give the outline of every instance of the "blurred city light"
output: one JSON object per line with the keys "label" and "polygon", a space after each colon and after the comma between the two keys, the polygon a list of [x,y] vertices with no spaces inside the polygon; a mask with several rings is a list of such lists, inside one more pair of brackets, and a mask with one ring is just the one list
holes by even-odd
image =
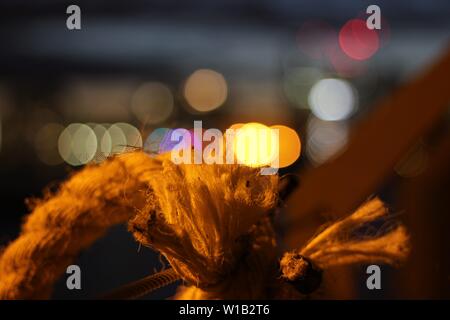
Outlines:
{"label": "blurred city light", "polygon": [[232,124],[229,128],[230,129],[237,130],[246,124],[242,123],[234,123],[236,124]]}
{"label": "blurred city light", "polygon": [[350,83],[344,80],[331,78],[319,80],[311,89],[308,98],[309,105],[314,115],[319,118],[326,121],[337,121],[347,119],[356,110],[357,99],[356,92]]}
{"label": "blurred city light", "polygon": [[278,140],[271,129],[271,128],[259,123],[248,123],[239,128],[235,136],[235,144],[234,142],[235,153],[238,163],[253,167],[261,167],[269,164],[274,160],[277,155],[276,153],[278,149]]}
{"label": "blurred city light", "polygon": [[127,79],[121,80],[111,79],[106,77],[101,79],[93,78],[80,79],[69,82],[58,96],[59,100],[58,104],[60,109],[61,115],[68,119],[74,119],[81,122],[87,119],[98,122],[107,121],[121,121],[128,120],[130,115],[128,108],[132,94],[133,82]]}
{"label": "blurred city light", "polygon": [[339,33],[339,43],[342,50],[351,58],[357,60],[366,60],[376,53],[379,47],[379,37],[376,31],[367,28],[365,20],[360,19],[351,19],[341,29]]}
{"label": "blurred city light", "polygon": [[97,124],[93,124],[92,127],[97,139],[97,149],[96,156],[93,160],[96,162],[101,162],[107,157],[111,154],[112,146],[112,140],[108,130],[107,129],[104,125]]}
{"label": "blurred city light", "polygon": [[277,129],[279,133],[279,137],[278,141],[279,147],[279,162],[278,166],[281,168],[286,167],[292,164],[300,157],[301,149],[301,142],[299,137],[296,131],[286,126],[282,125],[275,125],[270,127],[272,129]]}
{"label": "blurred city light", "polygon": [[347,143],[349,134],[347,124],[344,122],[334,122],[324,121],[314,117],[312,117],[308,120],[307,127],[307,136],[306,153],[308,158],[313,165],[320,165],[333,158],[344,149]]}
{"label": "blurred city light", "polygon": [[163,128],[157,128],[150,133],[145,141],[144,145],[143,150],[148,153],[154,155],[171,151],[180,141],[172,141],[171,136],[175,129]]}
{"label": "blurred city light", "polygon": [[161,153],[162,149],[164,149],[165,143],[164,143],[167,138],[170,140],[170,137],[171,129],[167,128],[157,128],[150,133],[146,139],[143,148],[144,151],[150,154],[155,155]]}
{"label": "blurred city light", "polygon": [[141,85],[133,94],[131,104],[131,108],[136,117],[140,120],[141,123],[148,124],[156,124],[165,121],[172,113],[174,106],[174,98],[169,88],[164,84],[157,82],[148,82]]}
{"label": "blurred city light", "polygon": [[131,125],[127,123],[116,123],[111,126],[108,130],[112,140],[112,153],[114,154],[142,147],[142,138],[140,133],[138,129]]}
{"label": "blurred city light", "polygon": [[[57,140],[57,146],[60,157],[67,163],[73,166],[78,166],[86,164],[92,161],[97,163],[102,161],[111,155],[142,148],[142,138],[138,129],[127,123],[117,123],[110,126],[92,123],[88,124],[74,123],[62,130]],[[59,129],[53,125],[39,133],[36,142],[36,148],[39,149],[38,154],[43,152],[42,147],[39,147],[39,143],[45,139],[50,139],[46,142],[49,149],[52,145],[49,134]],[[41,157],[42,161],[48,164],[53,164],[48,161]]]}
{"label": "blurred city light", "polygon": [[92,160],[96,153],[97,149],[97,139],[93,130],[87,124],[73,123],[64,129],[60,135],[58,141],[58,148],[60,156],[70,165],[77,166],[85,164]]}
{"label": "blurred city light", "polygon": [[330,62],[334,69],[337,74],[343,77],[354,77],[359,76],[365,73],[368,68],[365,60],[357,60],[353,59],[343,52],[338,45],[329,51],[329,58]]}
{"label": "blurred city light", "polygon": [[219,73],[215,71],[207,69],[200,69],[191,74],[187,80],[184,87],[184,95],[186,100],[193,109],[200,112],[207,112],[216,109],[224,103],[227,97],[228,91],[227,84],[223,76]]}
{"label": "blurred city light", "polygon": [[24,133],[29,143],[34,144],[36,137],[36,133],[46,125],[52,123],[61,123],[62,119],[60,115],[56,112],[47,107],[42,104],[34,102],[30,102],[30,111],[26,113],[27,124],[24,129]]}
{"label": "blurred city light", "polygon": [[64,129],[63,125],[56,123],[48,123],[39,129],[35,136],[35,140],[34,144],[37,155],[42,162],[48,165],[57,165],[63,162],[63,160],[60,155],[58,151],[58,138],[61,133]]}
{"label": "blurred city light", "polygon": [[107,130],[109,136],[111,140],[111,143],[110,154],[116,154],[124,151],[127,143],[127,140],[124,133],[120,127],[115,125],[111,125]]}
{"label": "blurred city light", "polygon": [[324,77],[324,75],[319,69],[311,67],[303,67],[301,68],[295,68],[288,71],[284,78],[283,86],[285,95],[290,102],[297,107],[302,108],[308,108],[308,94],[314,84],[318,81]]}

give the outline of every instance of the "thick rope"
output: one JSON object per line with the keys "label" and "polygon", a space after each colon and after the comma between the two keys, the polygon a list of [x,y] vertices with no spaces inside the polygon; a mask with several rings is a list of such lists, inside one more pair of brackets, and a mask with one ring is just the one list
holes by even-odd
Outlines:
{"label": "thick rope", "polygon": [[[276,247],[275,236],[268,213],[278,203],[277,176],[261,176],[258,169],[235,165],[174,165],[166,154],[153,158],[141,152],[135,152],[114,157],[99,165],[87,167],[62,184],[58,192],[38,202],[24,224],[19,238],[10,244],[0,257],[0,299],[33,299],[49,297],[54,282],[83,249],[88,247],[112,225],[129,221],[129,229],[140,243],[155,249],[164,255],[171,265],[175,274],[191,287],[178,292],[177,298],[224,298],[244,299],[267,298],[267,288],[276,273]],[[380,262],[394,264],[403,261],[408,252],[408,237],[404,228],[400,226],[369,237],[353,237],[353,233],[363,225],[384,217],[387,212],[380,200],[374,199],[350,216],[333,224],[315,237],[302,249],[285,255],[280,263],[285,278],[305,277],[305,264],[299,269],[298,257],[303,257],[322,268],[351,263]]]}
{"label": "thick rope", "polygon": [[19,237],[8,246],[0,257],[0,299],[40,299],[49,297],[54,283],[77,256],[80,251],[88,247],[110,227],[117,224],[126,222],[134,213],[135,209],[143,206],[152,170],[157,170],[161,163],[141,153],[132,153],[118,156],[97,166],[89,166],[76,174],[61,186],[58,192],[36,203],[33,211],[26,219]]}
{"label": "thick rope", "polygon": [[[40,299],[49,297],[53,284],[80,252],[89,246],[113,225],[131,220],[130,227],[137,240],[158,250],[165,256],[179,276],[186,282],[205,288],[219,296],[235,291],[231,275],[260,285],[249,285],[250,290],[243,292],[243,297],[255,297],[261,294],[267,267],[275,257],[275,236],[266,216],[267,211],[275,205],[277,200],[276,176],[260,176],[258,169],[235,165],[174,165],[167,154],[153,158],[141,152],[135,152],[114,157],[100,165],[88,166],[61,185],[59,191],[38,202],[24,224],[20,236],[7,247],[0,258],[0,299]],[[248,276],[250,267],[256,271],[253,276]]]}

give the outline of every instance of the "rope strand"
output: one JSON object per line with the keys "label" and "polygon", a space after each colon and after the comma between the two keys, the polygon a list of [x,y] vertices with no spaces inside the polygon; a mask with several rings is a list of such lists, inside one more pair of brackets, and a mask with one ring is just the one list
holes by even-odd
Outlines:
{"label": "rope strand", "polygon": [[8,246],[0,257],[0,299],[41,299],[48,298],[51,294],[53,284],[78,255],[80,251],[88,247],[105,233],[111,226],[128,221],[133,215],[136,209],[144,205],[148,186],[146,182],[150,170],[157,168],[161,164],[142,153],[130,153],[112,158],[100,165],[88,166],[71,177],[67,182],[63,183],[56,193],[36,202],[32,212],[26,219],[19,237]]}
{"label": "rope strand", "polygon": [[363,237],[355,237],[354,233],[363,226],[386,217],[388,212],[381,200],[375,198],[362,205],[356,212],[345,218],[334,223],[313,238],[301,249],[285,253],[280,262],[282,277],[291,282],[303,281],[306,272],[309,268],[311,263],[323,270],[331,267],[351,264],[372,263],[382,263],[397,266],[406,260],[410,250],[409,243],[409,237],[404,226],[400,225],[386,225],[387,232]]}
{"label": "rope strand", "polygon": [[181,279],[179,275],[171,268],[167,269],[159,272],[128,284],[121,287],[117,289],[111,293],[106,295],[102,297],[102,299],[111,300],[136,299],[145,296],[162,287],[166,286],[175,282]]}

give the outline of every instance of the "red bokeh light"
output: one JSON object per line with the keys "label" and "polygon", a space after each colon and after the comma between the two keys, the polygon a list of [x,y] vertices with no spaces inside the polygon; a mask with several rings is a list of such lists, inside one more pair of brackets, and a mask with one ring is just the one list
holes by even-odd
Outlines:
{"label": "red bokeh light", "polygon": [[367,70],[367,66],[365,60],[356,60],[351,58],[347,55],[337,46],[329,52],[329,58],[330,62],[334,69],[340,76],[347,77],[355,77],[363,74]]}
{"label": "red bokeh light", "polygon": [[368,29],[364,20],[358,19],[351,19],[341,29],[339,33],[339,43],[342,50],[351,58],[357,60],[365,60],[371,57],[379,48],[379,37],[376,31]]}

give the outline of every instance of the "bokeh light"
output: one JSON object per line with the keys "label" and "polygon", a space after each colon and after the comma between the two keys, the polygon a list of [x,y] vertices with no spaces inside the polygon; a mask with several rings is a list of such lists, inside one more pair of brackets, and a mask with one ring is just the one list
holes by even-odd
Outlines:
{"label": "bokeh light", "polygon": [[313,85],[318,81],[324,77],[323,73],[319,69],[310,67],[304,67],[300,68],[296,68],[289,70],[286,74],[284,78],[283,85],[284,92],[288,100],[295,106],[301,108],[308,108],[308,94]]}
{"label": "bokeh light", "polygon": [[157,128],[150,133],[146,139],[143,148],[144,151],[152,155],[155,155],[161,153],[162,149],[164,149],[165,145],[165,141],[170,141],[170,139],[171,129],[167,128]]}
{"label": "bokeh light", "polygon": [[343,151],[348,141],[349,131],[346,122],[334,122],[324,121],[314,117],[312,117],[308,120],[307,127],[307,134],[306,155],[313,165],[320,165],[332,159],[342,151]]}
{"label": "bokeh light", "polygon": [[92,124],[91,127],[93,130],[96,136],[97,140],[97,150],[96,155],[93,160],[96,162],[101,162],[105,159],[111,154],[112,144],[112,140],[110,135],[107,129],[104,125],[98,124]]}
{"label": "bokeh light", "polygon": [[113,154],[119,153],[131,150],[142,147],[142,137],[138,129],[131,125],[127,123],[114,123],[108,130],[112,143],[111,149]]}
{"label": "bokeh light", "polygon": [[331,64],[333,68],[337,74],[343,77],[355,77],[360,76],[366,73],[368,68],[366,60],[356,60],[351,58],[341,50],[341,49],[338,45],[329,51],[329,59]]}
{"label": "bokeh light", "polygon": [[172,113],[174,106],[174,101],[173,96],[169,88],[164,84],[157,82],[148,82],[141,85],[133,94],[131,104],[131,108],[136,117],[143,123],[148,124],[156,124],[165,121]]}
{"label": "bokeh light", "polygon": [[232,124],[229,128],[230,129],[232,129],[236,131],[237,130],[246,124],[244,123],[234,123],[236,124]]}
{"label": "bokeh light", "polygon": [[[150,133],[145,141],[143,148],[144,151],[152,155],[161,154],[161,153],[170,152],[174,147],[180,143],[189,143],[189,141],[185,141],[181,142],[177,141],[172,141],[171,137],[173,132],[178,129],[161,128],[157,128]],[[188,131],[191,135],[191,146],[193,146],[193,131]],[[201,144],[197,143],[197,147],[201,147]]]}
{"label": "bokeh light", "polygon": [[70,165],[76,166],[85,164],[92,160],[96,153],[97,149],[97,139],[95,133],[88,125],[79,123],[72,123],[63,130],[58,139],[58,148],[60,156]]}
{"label": "bokeh light", "polygon": [[238,129],[235,136],[235,141],[234,145],[236,158],[239,163],[253,167],[261,167],[270,164],[278,155],[278,139],[270,128],[260,123],[248,123]]}
{"label": "bokeh light", "polygon": [[323,79],[317,82],[311,89],[308,98],[309,105],[314,115],[319,118],[326,121],[335,121],[347,119],[356,109],[357,100],[356,91],[349,82],[339,79],[327,78],[329,79]]}
{"label": "bokeh light", "polygon": [[27,139],[31,144],[35,143],[36,133],[48,124],[54,124],[63,122],[63,120],[59,114],[53,110],[52,110],[41,103],[35,102],[30,102],[30,110],[26,113],[27,119],[27,123],[24,128],[24,132],[23,132]]}
{"label": "bokeh light", "polygon": [[56,123],[48,123],[39,129],[35,136],[35,140],[34,144],[37,155],[42,162],[48,165],[57,165],[63,162],[63,160],[60,155],[58,151],[58,138],[61,133],[64,129],[63,125]]}
{"label": "bokeh light", "polygon": [[[376,29],[372,30],[377,33],[379,40],[379,48],[385,47],[389,42],[390,40],[391,34],[391,30],[390,23],[387,19],[383,14],[383,12],[382,11],[380,16],[381,20],[381,29]],[[359,19],[365,21],[367,21],[366,20],[368,16],[366,12],[365,11],[361,11],[360,13],[356,15],[355,19]]]}
{"label": "bokeh light", "polygon": [[301,149],[301,142],[299,137],[296,131],[286,126],[282,125],[275,125],[270,127],[272,129],[277,129],[279,134],[279,140],[278,138],[279,148],[279,168],[287,167],[292,164],[300,157]]}
{"label": "bokeh light", "polygon": [[[57,140],[57,146],[60,157],[67,163],[73,166],[78,166],[86,164],[92,161],[97,163],[101,162],[111,155],[142,147],[142,138],[138,130],[133,126],[127,123],[118,123],[111,125],[91,123],[88,124],[74,123],[63,129]],[[57,127],[53,126],[38,134],[39,141],[48,136],[47,131],[52,130],[57,130]]]}
{"label": "bokeh light", "polygon": [[128,121],[130,114],[128,107],[131,99],[135,83],[129,79],[123,78],[117,79],[106,77],[82,77],[67,81],[58,97],[58,101],[59,110],[64,118],[81,122],[85,119],[90,119],[90,121],[103,122],[117,121],[118,118],[122,121]]}
{"label": "bokeh light", "polygon": [[184,95],[186,100],[193,109],[200,112],[207,112],[216,109],[224,103],[227,97],[228,91],[227,84],[223,76],[219,73],[215,71],[207,69],[200,69],[191,74],[187,80],[184,87]]}
{"label": "bokeh light", "polygon": [[357,60],[366,60],[376,53],[379,47],[379,36],[375,30],[368,29],[364,20],[360,19],[351,19],[342,27],[339,33],[339,43],[342,50],[351,58]]}
{"label": "bokeh light", "polygon": [[171,151],[178,143],[177,141],[172,141],[172,133],[177,129],[168,129],[168,130],[161,140],[159,146],[159,153],[163,153]]}
{"label": "bokeh light", "polygon": [[[229,158],[228,160],[229,162],[231,158],[232,159],[234,164],[236,160],[236,147],[235,147],[237,139],[236,140],[236,135],[239,129],[243,127],[246,123],[234,123],[226,130],[233,130],[229,136],[225,134],[225,138],[224,142],[226,143],[226,148],[227,148],[225,151],[224,156],[227,157],[227,153]],[[231,152],[227,149],[231,148]]]}
{"label": "bokeh light", "polygon": [[116,125],[111,125],[108,129],[107,131],[109,136],[111,140],[111,145],[110,154],[116,154],[124,151],[126,147],[127,143],[127,140],[124,133],[120,127]]}

